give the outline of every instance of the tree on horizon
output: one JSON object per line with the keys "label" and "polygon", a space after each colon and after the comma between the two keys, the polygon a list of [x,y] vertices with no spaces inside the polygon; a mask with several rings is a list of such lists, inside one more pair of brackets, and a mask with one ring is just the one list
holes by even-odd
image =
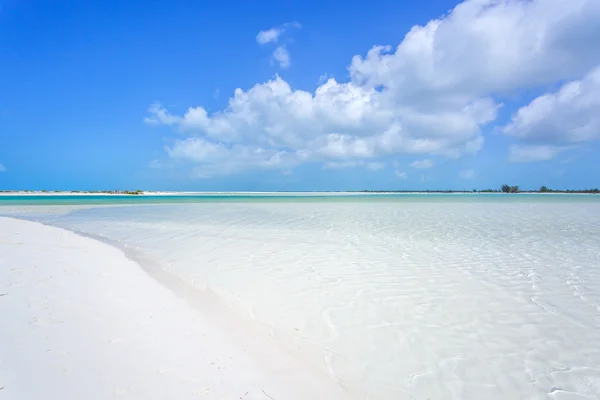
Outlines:
{"label": "tree on horizon", "polygon": [[503,186],[502,184],[501,191],[504,193],[519,193],[519,186],[510,186],[506,184],[504,184]]}

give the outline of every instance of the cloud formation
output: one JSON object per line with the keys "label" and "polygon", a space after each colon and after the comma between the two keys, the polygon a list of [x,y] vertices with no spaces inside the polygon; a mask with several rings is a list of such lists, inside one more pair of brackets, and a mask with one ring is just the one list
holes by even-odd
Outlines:
{"label": "cloud formation", "polygon": [[510,158],[514,161],[530,161],[551,159],[559,153],[578,144],[600,139],[600,68],[596,68],[587,74],[583,79],[570,82],[563,85],[558,91],[545,94],[536,98],[527,105],[519,109],[513,116],[511,122],[502,129],[504,134],[517,138],[524,144],[511,147]]}
{"label": "cloud formation", "polygon": [[244,171],[250,166],[265,169],[285,169],[297,165],[301,158],[298,153],[247,145],[235,145],[229,146],[222,143],[211,142],[202,138],[194,137],[178,141],[172,147],[168,147],[167,151],[170,157],[193,165],[193,175],[199,178],[211,178],[217,176],[228,175]]}
{"label": "cloud formation", "polygon": [[[457,6],[445,17],[431,21],[425,26],[414,26],[394,52],[389,46],[376,46],[369,51],[366,57],[354,56],[350,70],[354,81],[373,87],[380,85],[390,88],[403,88],[394,93],[404,100],[411,100],[428,107],[430,102],[457,105],[469,99],[484,97],[517,89],[530,88],[564,79],[577,78],[600,63],[600,53],[591,51],[596,45],[596,38],[600,36],[600,2],[593,0],[467,0]],[[440,102],[432,98],[433,94],[441,95]]]}
{"label": "cloud formation", "polygon": [[[578,79],[600,64],[600,52],[596,51],[597,39],[600,35],[600,2],[596,0],[466,0],[446,15],[423,26],[414,26],[395,49],[388,46],[375,46],[364,56],[354,56],[348,68],[351,80],[342,83],[330,77],[312,92],[295,89],[279,76],[246,90],[236,89],[225,109],[210,113],[202,106],[191,107],[182,115],[174,115],[160,106],[152,106],[146,123],[174,125],[189,138],[179,140],[167,150],[171,159],[193,161],[199,170],[235,172],[246,168],[285,168],[307,162],[336,163],[371,163],[384,156],[412,155],[454,157],[476,153],[484,143],[483,129],[496,119],[502,97],[524,89],[537,89],[560,81]],[[597,136],[592,111],[597,105],[592,98],[597,90],[597,72],[592,72],[579,82],[579,91],[572,111],[562,110],[551,123],[541,117],[547,108],[559,108],[567,103],[560,100],[562,89],[549,100],[534,102],[518,112],[503,132],[536,145],[550,146],[551,139],[570,144]],[[511,150],[511,159],[541,158],[543,151],[519,145]],[[555,127],[545,135],[548,142],[532,143],[544,130],[542,123]],[[282,33],[263,33],[260,40],[266,43],[276,42]],[[232,165],[225,156],[216,157],[216,154],[245,155]],[[566,126],[570,134],[562,135]]]}
{"label": "cloud formation", "polygon": [[259,31],[256,37],[257,44],[264,45],[270,43],[274,43],[278,41],[281,35],[290,29],[295,28],[301,28],[301,24],[295,21],[291,22],[288,22],[278,27],[274,27],[269,29]]}
{"label": "cloud formation", "polygon": [[284,46],[278,46],[274,51],[272,56],[273,56],[274,61],[278,63],[281,68],[285,69],[289,68],[291,64],[290,55],[286,47]]}
{"label": "cloud formation", "polygon": [[263,45],[277,41],[279,37],[285,30],[284,28],[273,28],[266,30],[262,30],[256,35],[256,40],[258,44]]}
{"label": "cloud formation", "polygon": [[[270,43],[277,43],[282,35],[291,28],[299,28],[302,26],[297,22],[290,22],[282,25],[283,26],[271,28],[267,30],[262,30],[257,34],[256,39],[257,43],[261,45],[266,45]],[[291,64],[291,57],[289,51],[285,45],[281,45],[275,48],[271,56],[272,61],[278,64],[283,69],[289,68]]]}

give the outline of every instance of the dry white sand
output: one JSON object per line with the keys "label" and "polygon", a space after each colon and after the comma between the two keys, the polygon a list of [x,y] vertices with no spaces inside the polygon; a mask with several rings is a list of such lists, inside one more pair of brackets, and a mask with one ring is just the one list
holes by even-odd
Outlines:
{"label": "dry white sand", "polygon": [[61,229],[9,218],[0,218],[0,386],[1,399],[160,399],[332,399],[349,397],[329,377],[312,370],[280,349],[274,341],[256,334],[233,321],[224,326],[196,309],[191,298],[172,291],[149,275],[119,250],[108,245]]}
{"label": "dry white sand", "polygon": [[126,196],[217,196],[275,196],[282,197],[291,196],[295,197],[328,196],[342,196],[357,195],[362,196],[376,194],[376,195],[387,194],[393,194],[395,193],[357,192],[251,192],[239,191],[233,192],[225,191],[221,192],[217,191],[193,192],[157,191],[144,191],[138,195],[133,195],[125,193],[86,192],[84,191],[79,192],[61,191],[57,192],[51,191],[31,191],[27,192],[23,191],[10,191],[6,192],[0,192],[0,196]]}
{"label": "dry white sand", "polygon": [[[0,192],[0,196],[138,196],[125,193],[115,193],[93,192],[79,192],[61,191],[57,192],[51,191],[44,192],[40,191],[31,191],[27,192],[23,191],[9,191],[5,192]],[[143,191],[140,195],[154,196],[158,196],[162,195],[166,196],[177,195],[180,193],[178,192],[152,191]]]}

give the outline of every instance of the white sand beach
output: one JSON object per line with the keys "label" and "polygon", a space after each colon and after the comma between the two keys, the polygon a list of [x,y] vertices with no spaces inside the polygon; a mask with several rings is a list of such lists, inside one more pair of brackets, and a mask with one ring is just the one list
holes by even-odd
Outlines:
{"label": "white sand beach", "polygon": [[[79,191],[75,192],[67,191],[4,191],[0,192],[0,196],[43,196],[47,197],[60,196],[132,196],[132,194],[121,192],[93,192]],[[154,191],[153,191],[143,191],[140,193],[133,196],[143,195],[144,196],[167,196],[178,195],[185,192]]]}
{"label": "white sand beach", "polygon": [[[394,194],[395,193],[373,192],[346,192],[342,191],[338,192],[276,192],[236,191],[143,191],[134,195],[124,192],[112,192],[64,191],[1,191],[0,196],[61,196],[157,196],[221,196],[225,195],[230,196],[270,196],[287,197],[291,196],[296,197],[309,196],[307,197],[322,196],[342,196],[359,195],[363,196],[368,195]],[[406,195],[411,192],[405,192]]]}
{"label": "white sand beach", "polygon": [[158,282],[116,248],[62,229],[9,218],[0,218],[0,314],[2,318],[0,333],[0,398],[8,400],[58,399],[65,400],[122,398],[127,399],[343,399],[350,397],[328,377],[306,367],[280,349],[274,342],[244,330],[244,326],[234,321],[224,326],[194,307],[194,300],[184,293],[176,293]]}

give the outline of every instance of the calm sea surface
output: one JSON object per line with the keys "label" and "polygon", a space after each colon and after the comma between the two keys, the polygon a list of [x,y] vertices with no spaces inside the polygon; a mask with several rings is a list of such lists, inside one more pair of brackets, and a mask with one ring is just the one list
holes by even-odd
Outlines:
{"label": "calm sea surface", "polygon": [[600,195],[572,194],[526,194],[510,195],[495,193],[474,194],[466,193],[346,193],[325,193],[292,192],[288,193],[222,193],[175,195],[54,195],[0,195],[0,206],[5,205],[88,205],[153,204],[201,203],[210,202],[294,202],[298,201],[309,202],[355,202],[360,201],[375,202],[379,201],[394,202],[432,201],[437,202],[504,202],[508,201],[517,202],[531,201],[540,202],[600,202]]}

